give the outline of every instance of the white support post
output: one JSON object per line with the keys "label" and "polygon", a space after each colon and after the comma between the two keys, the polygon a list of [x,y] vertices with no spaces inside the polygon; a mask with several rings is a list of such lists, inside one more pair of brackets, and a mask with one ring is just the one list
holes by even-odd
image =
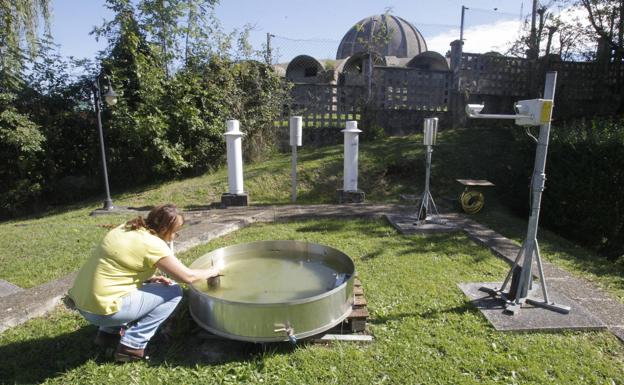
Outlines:
{"label": "white support post", "polygon": [[238,120],[226,120],[226,132],[224,135],[226,139],[227,165],[228,169],[228,185],[230,194],[239,195],[244,193],[243,178],[242,144],[242,137],[244,134],[239,130],[240,125]]}
{"label": "white support post", "polygon": [[357,128],[357,121],[347,121],[345,130],[340,131],[344,133],[344,171],[343,190],[346,192],[354,192],[358,191],[358,162],[359,140],[359,135],[362,131]]}
{"label": "white support post", "polygon": [[292,187],[291,190],[291,201],[296,203],[297,191],[297,147],[302,145],[302,116],[292,116],[289,123],[290,127],[290,144],[292,149],[291,170]]}

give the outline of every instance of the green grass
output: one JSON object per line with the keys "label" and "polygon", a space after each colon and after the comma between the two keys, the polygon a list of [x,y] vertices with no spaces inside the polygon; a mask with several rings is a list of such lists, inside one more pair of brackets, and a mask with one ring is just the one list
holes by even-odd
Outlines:
{"label": "green grass", "polygon": [[114,365],[90,343],[96,331],[77,314],[60,308],[51,314],[5,332],[0,337],[0,382],[18,383],[83,384],[204,384],[209,383],[327,384],[621,384],[624,377],[624,346],[608,332],[580,332],[520,334],[496,332],[479,312],[468,303],[456,283],[496,280],[508,269],[505,263],[459,234],[430,237],[400,236],[384,220],[370,221],[313,220],[287,223],[255,225],[186,252],[180,257],[188,263],[206,252],[230,244],[267,239],[297,239],[320,243],[340,249],[353,258],[363,285],[371,314],[370,329],[376,340],[370,344],[341,343],[329,346],[301,344],[295,349],[282,345],[261,346],[232,342],[203,342],[197,338],[198,331],[184,310],[174,317],[169,343],[161,337],[151,363]]}
{"label": "green grass", "polygon": [[[128,216],[89,217],[88,213],[101,205],[101,200],[91,200],[79,205],[65,207],[33,217],[0,223],[0,230],[4,235],[0,240],[0,278],[22,287],[32,287],[60,277],[79,268],[94,246],[107,230],[100,225],[122,223]],[[438,145],[434,147],[432,173],[432,190],[439,204],[444,202],[438,197],[457,197],[461,187],[454,180],[461,177],[486,178],[491,167],[505,167],[508,157],[514,152],[513,139],[508,129],[471,128],[444,131],[439,134]],[[424,154],[421,134],[403,137],[392,137],[373,142],[361,142],[360,147],[359,187],[365,191],[368,202],[397,202],[399,194],[413,194],[421,192],[424,175]],[[227,171],[222,169],[197,177],[143,187],[113,195],[114,204],[137,207],[172,202],[185,209],[200,208],[219,201],[222,193],[227,191]],[[615,264],[541,229],[538,236],[545,260],[554,262],[575,274],[593,280],[624,302],[624,259]],[[319,148],[301,148],[298,154],[298,204],[335,203],[336,189],[342,187],[342,145]],[[290,204],[290,154],[276,154],[265,161],[245,165],[245,188],[249,193],[252,204]],[[485,211],[473,218],[520,242],[526,230],[526,217],[517,218],[497,203],[495,197],[488,197]]]}

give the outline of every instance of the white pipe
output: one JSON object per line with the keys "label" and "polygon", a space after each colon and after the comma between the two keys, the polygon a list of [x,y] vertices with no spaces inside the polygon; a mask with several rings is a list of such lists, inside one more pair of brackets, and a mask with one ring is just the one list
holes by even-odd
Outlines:
{"label": "white pipe", "polygon": [[226,126],[227,126],[225,135],[226,139],[228,178],[229,194],[244,194],[243,179],[242,144],[242,137],[244,134],[239,130],[240,125],[238,120],[226,120]]}
{"label": "white pipe", "polygon": [[346,121],[346,129],[342,130],[344,134],[344,174],[343,189],[345,191],[357,191],[358,173],[358,157],[359,135],[362,131],[357,128],[357,121]]}
{"label": "white pipe", "polygon": [[302,116],[290,116],[290,146],[302,146]]}
{"label": "white pipe", "polygon": [[296,203],[297,189],[297,147],[302,145],[302,116],[292,116],[289,123],[290,125],[290,144],[292,149],[291,170],[291,201]]}

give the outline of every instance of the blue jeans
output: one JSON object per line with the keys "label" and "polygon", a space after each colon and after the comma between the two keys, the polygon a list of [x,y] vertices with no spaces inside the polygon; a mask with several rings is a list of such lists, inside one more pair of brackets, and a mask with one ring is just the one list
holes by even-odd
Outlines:
{"label": "blue jeans", "polygon": [[178,284],[168,285],[160,283],[148,283],[121,298],[122,302],[119,312],[107,315],[98,315],[78,309],[86,320],[93,324],[98,326],[101,331],[113,334],[117,334],[122,326],[127,328],[119,343],[135,349],[144,349],[159,327],[175,309],[182,297],[182,290]]}

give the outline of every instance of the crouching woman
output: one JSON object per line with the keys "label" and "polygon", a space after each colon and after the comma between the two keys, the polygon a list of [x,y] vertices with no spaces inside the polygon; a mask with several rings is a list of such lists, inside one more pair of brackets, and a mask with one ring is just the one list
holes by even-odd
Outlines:
{"label": "crouching woman", "polygon": [[146,346],[158,328],[172,313],[182,298],[182,290],[176,283],[168,278],[155,275],[157,268],[179,282],[188,283],[218,275],[218,269],[189,269],[175,257],[166,242],[172,241],[185,221],[174,204],[165,204],[151,210],[146,219],[138,217],[109,231],[94,251],[90,258],[80,270],[69,293],[77,308],[87,321],[100,327],[94,343],[105,346],[118,343],[114,356],[116,360],[121,362],[147,359],[145,352]]}

